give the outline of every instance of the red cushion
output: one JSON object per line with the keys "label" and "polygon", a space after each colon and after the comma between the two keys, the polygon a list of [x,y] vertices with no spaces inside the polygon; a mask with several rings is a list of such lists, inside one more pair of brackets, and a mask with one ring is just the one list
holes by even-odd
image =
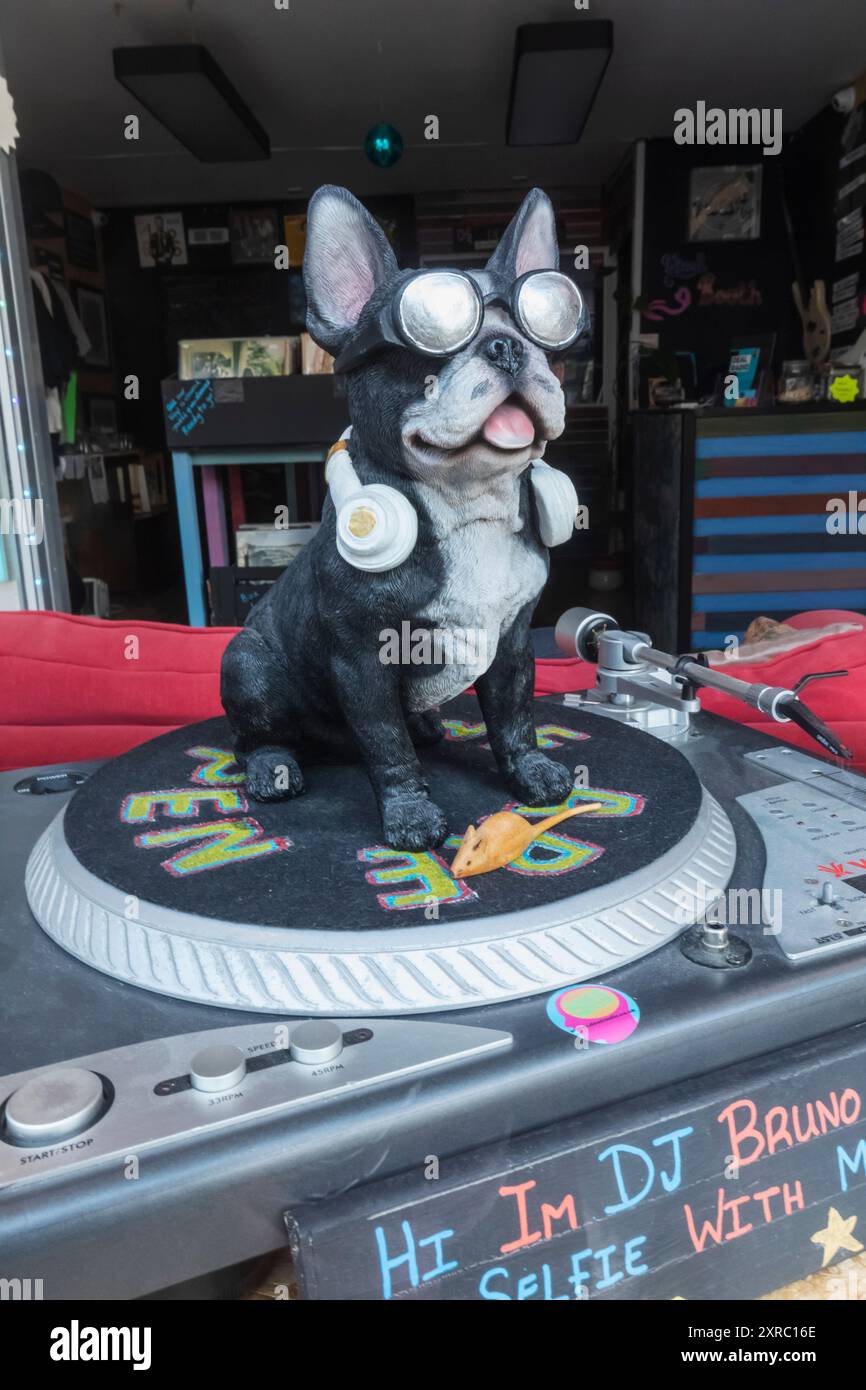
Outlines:
{"label": "red cushion", "polygon": [[[56,613],[0,613],[0,769],[110,757],[172,728],[221,714],[218,665],[235,628],[192,628],[151,622],[111,622]],[[809,704],[855,751],[855,766],[866,769],[866,633],[862,631],[832,635],[758,665],[721,667],[743,680],[791,687],[805,672],[847,668],[849,677],[816,682],[803,693]],[[704,708],[762,729],[788,742],[810,749],[817,747],[794,724],[778,724],[732,698],[707,691],[701,696]],[[539,659],[536,664],[536,695],[586,689],[594,683],[594,666],[572,659]]]}
{"label": "red cushion", "polygon": [[220,714],[219,669],[221,656],[235,628],[197,628],[143,621],[106,621],[51,612],[37,613],[0,613],[0,724],[3,730],[0,769],[110,757],[174,727]]}
{"label": "red cushion", "polygon": [[[847,677],[815,681],[801,691],[801,697],[854,753],[854,760],[847,766],[866,772],[866,629],[825,636],[793,651],[751,666],[736,664],[718,667],[746,682],[756,681],[791,689],[803,674],[846,669]],[[818,745],[793,723],[779,724],[731,697],[708,691],[700,697],[705,709],[767,731],[784,741],[810,751],[821,751]]]}
{"label": "red cushion", "polygon": [[786,625],[799,629],[821,628],[836,623],[852,623],[863,626],[865,620],[863,614],[848,610],[827,609],[829,610],[813,610],[797,614],[783,619]]}

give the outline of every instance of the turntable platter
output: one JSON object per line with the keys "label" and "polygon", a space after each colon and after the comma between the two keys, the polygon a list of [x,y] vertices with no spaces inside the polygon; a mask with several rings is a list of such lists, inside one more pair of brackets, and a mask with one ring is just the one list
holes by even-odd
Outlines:
{"label": "turntable platter", "polygon": [[398,852],[377,841],[378,815],[363,767],[318,765],[304,770],[309,793],[298,800],[265,805],[247,801],[224,720],[216,719],[164,735],[107,764],[82,786],[35,847],[27,872],[28,897],[34,914],[48,934],[83,961],[125,981],[190,1000],[243,1009],[334,1014],[425,1012],[508,999],[587,979],[644,955],[689,926],[688,895],[710,904],[726,885],[736,856],[734,836],[726,817],[677,748],[606,718],[545,701],[536,701],[539,745],[578,774],[573,800],[601,801],[603,807],[545,833],[506,869],[461,882],[448,869],[465,826],[507,806],[537,820],[550,810],[515,806],[503,788],[474,698],[462,697],[443,709],[447,738],[420,753],[433,797],[445,810],[456,835],[437,852]]}

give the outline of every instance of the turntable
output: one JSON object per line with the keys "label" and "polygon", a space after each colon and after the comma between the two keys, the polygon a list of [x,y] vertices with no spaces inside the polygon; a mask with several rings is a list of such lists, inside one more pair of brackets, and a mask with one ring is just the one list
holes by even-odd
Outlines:
{"label": "turntable", "polygon": [[[598,1164],[613,1135],[659,1134],[660,1116],[719,1113],[723,1096],[775,1094],[842,1078],[859,1098],[866,1047],[866,780],[841,765],[699,711],[701,685],[742,685],[690,658],[669,657],[603,615],[575,609],[559,625],[559,643],[598,662],[597,688],[587,696],[536,702],[539,746],[577,772],[571,799],[601,806],[542,835],[505,870],[461,881],[449,873],[457,838],[437,852],[403,853],[376,842],[374,798],[360,766],[310,768],[310,797],[266,806],[247,802],[222,719],[163,735],[100,768],[34,770],[0,777],[7,840],[3,953],[6,1005],[0,1030],[0,1277],[42,1278],[46,1297],[136,1297],[280,1247],[288,1222],[312,1296],[514,1297],[483,1290],[476,1271],[495,1257],[535,1297],[672,1297],[704,1278],[713,1298],[762,1291],[805,1272],[824,1194],[864,1193],[866,1150],[858,1103],[804,1143],[765,1145],[740,1192],[796,1181],[784,1164],[820,1163],[811,1198],[783,1213],[786,1238],[756,1228],[751,1241],[714,1241],[712,1258],[687,1238],[655,1263],[633,1259],[617,1278],[573,1281],[562,1294],[527,1264],[539,1254],[518,1242],[506,1257],[473,1217],[463,1260],[398,1287],[380,1264],[321,1259],[335,1230],[373,1235],[357,1213],[406,1212],[431,1187],[417,1176],[432,1153],[443,1166],[435,1200],[456,1203],[469,1184],[569,1155]],[[447,738],[422,754],[432,793],[457,829],[508,804],[473,697],[443,708]],[[838,756],[843,750],[794,692],[753,686],[736,692],[778,718],[794,718]],[[634,1180],[618,1170],[620,1204],[586,1194],[578,1226],[605,1239],[632,1208]],[[722,1177],[729,1154],[718,1142],[688,1168],[697,1190]],[[657,1192],[685,1196],[685,1169]],[[846,1161],[828,1162],[843,1126]],[[565,1260],[559,1229],[541,1240]],[[652,1220],[670,1221],[669,1202],[659,1200]],[[546,808],[515,807],[531,820]]]}

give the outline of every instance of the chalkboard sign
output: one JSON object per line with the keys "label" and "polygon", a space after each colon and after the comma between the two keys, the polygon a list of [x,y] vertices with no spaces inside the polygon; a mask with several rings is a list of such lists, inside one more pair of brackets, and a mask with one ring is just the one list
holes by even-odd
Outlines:
{"label": "chalkboard sign", "polygon": [[419,1157],[417,1172],[290,1212],[286,1219],[304,1297],[331,1300],[751,1299],[863,1249],[866,1236],[866,1027],[858,1026],[827,1040],[679,1086],[637,1102],[452,1159],[431,1152]]}
{"label": "chalkboard sign", "polygon": [[181,381],[172,376],[161,383],[166,439],[169,449],[250,448],[263,447],[322,446],[322,457],[344,428],[347,416],[343,379],[332,375],[308,376],[295,375],[282,377],[221,378]]}

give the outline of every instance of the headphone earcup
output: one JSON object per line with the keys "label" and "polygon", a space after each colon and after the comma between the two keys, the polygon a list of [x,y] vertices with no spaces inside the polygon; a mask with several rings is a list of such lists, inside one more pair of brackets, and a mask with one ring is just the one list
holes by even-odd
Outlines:
{"label": "headphone earcup", "polygon": [[578,507],[578,497],[573,484],[566,474],[552,467],[541,460],[535,460],[531,466],[531,477],[538,519],[540,537],[545,546],[550,547],[562,544],[570,538],[575,525]]}
{"label": "headphone earcup", "polygon": [[326,477],[336,513],[336,544],[338,552],[346,562],[356,568],[370,572],[383,572],[399,566],[409,556],[417,540],[417,516],[411,504],[399,491],[384,484],[361,484],[345,445],[351,433],[350,426],[329,454],[326,466]]}
{"label": "headphone earcup", "polygon": [[337,507],[336,540],[338,552],[347,563],[367,572],[382,572],[395,568],[404,562],[412,552],[417,539],[417,515],[410,502],[397,490],[382,484],[371,484],[350,495]]}

